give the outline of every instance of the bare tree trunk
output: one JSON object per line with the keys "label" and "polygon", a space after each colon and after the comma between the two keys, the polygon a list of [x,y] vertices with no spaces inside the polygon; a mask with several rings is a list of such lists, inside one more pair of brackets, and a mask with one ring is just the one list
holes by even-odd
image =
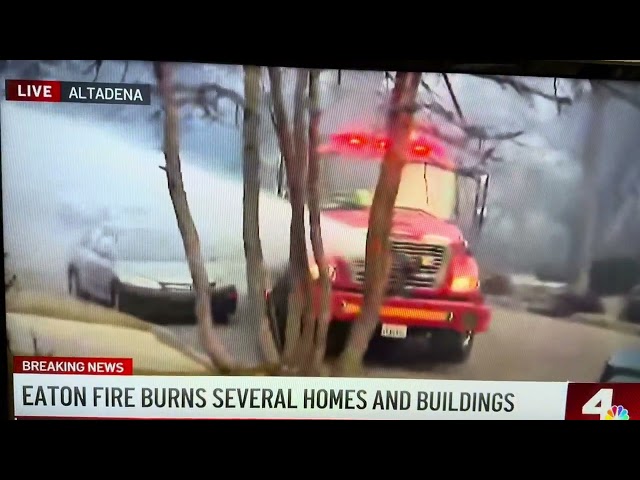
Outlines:
{"label": "bare tree trunk", "polygon": [[[309,267],[307,257],[304,218],[304,206],[305,202],[304,185],[306,177],[306,148],[303,157],[297,155],[296,147],[300,148],[302,141],[298,137],[295,144],[289,129],[287,115],[282,94],[282,85],[280,68],[269,68],[272,95],[276,128],[280,147],[285,163],[291,209],[289,275],[291,285],[288,303],[287,322],[285,330],[285,345],[283,355],[283,361],[285,368],[291,368],[300,352],[302,316],[309,315],[309,305],[307,300],[310,289]],[[295,118],[300,119],[299,109],[303,108],[303,96],[307,78],[306,73],[299,72],[294,101],[297,113]],[[298,126],[295,132],[305,131]]]}
{"label": "bare tree trunk", "polygon": [[179,151],[179,113],[173,88],[172,68],[167,63],[156,63],[154,65],[160,91],[163,99],[165,112],[164,131],[164,152],[166,164],[163,168],[166,172],[168,187],[178,225],[182,238],[195,292],[195,313],[197,318],[202,344],[213,364],[222,371],[227,371],[233,366],[233,359],[219,340],[213,328],[210,300],[210,286],[201,251],[199,236],[191,214],[184,188]]}
{"label": "bare tree trunk", "polygon": [[[292,236],[291,262],[296,263],[293,269],[296,281],[300,286],[302,297],[302,330],[301,339],[296,357],[297,363],[303,368],[311,367],[316,326],[316,319],[313,311],[312,296],[312,284],[308,259],[305,221],[304,217],[307,198],[308,159],[309,150],[307,138],[308,133],[307,122],[307,107],[305,94],[309,80],[309,69],[298,69],[294,95],[294,126],[293,130],[295,153],[295,161],[291,172],[296,176],[288,184],[294,183],[295,196],[292,200]],[[295,228],[293,223],[295,217]],[[294,208],[296,213],[293,215]]]}
{"label": "bare tree trunk", "polygon": [[608,95],[595,80],[592,84],[593,90],[593,105],[586,135],[586,144],[584,152],[582,178],[583,178],[581,195],[582,197],[579,229],[578,258],[579,273],[572,287],[573,293],[582,296],[588,294],[590,283],[590,273],[595,245],[597,241],[599,221],[599,198],[598,193],[599,165],[606,109],[608,101]]}
{"label": "bare tree trunk", "polygon": [[277,364],[279,360],[279,354],[273,337],[267,312],[265,293],[268,287],[268,281],[264,264],[259,225],[260,163],[259,140],[258,134],[260,121],[259,110],[261,95],[260,79],[261,75],[260,67],[252,66],[244,66],[244,87],[245,97],[244,118],[243,185],[243,238],[246,263],[246,272],[248,291],[249,314],[259,326],[259,341],[264,359],[271,364]]}
{"label": "bare tree trunk", "polygon": [[315,262],[318,267],[319,273],[320,296],[317,314],[315,346],[313,361],[313,368],[316,373],[320,371],[326,352],[326,345],[328,329],[331,318],[330,302],[331,282],[328,273],[328,264],[325,255],[322,237],[319,192],[319,157],[318,153],[319,139],[319,125],[321,116],[318,87],[319,71],[312,69],[309,79],[309,145],[307,186],[308,192],[308,210],[310,229],[310,236]]}
{"label": "bare tree trunk", "polygon": [[348,376],[357,373],[361,367],[362,361],[379,320],[379,311],[384,299],[391,263],[391,245],[390,240],[395,201],[397,196],[403,168],[406,162],[406,149],[413,121],[417,91],[421,74],[399,72],[396,76],[388,118],[388,129],[391,144],[384,157],[370,212],[366,245],[364,295],[362,310],[359,318],[354,322],[344,350],[338,362],[338,374]]}

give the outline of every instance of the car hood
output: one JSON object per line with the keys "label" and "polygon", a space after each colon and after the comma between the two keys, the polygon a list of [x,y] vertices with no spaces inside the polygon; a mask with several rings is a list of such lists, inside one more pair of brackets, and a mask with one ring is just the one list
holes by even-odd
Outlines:
{"label": "car hood", "polygon": [[[418,241],[427,235],[437,236],[446,238],[450,242],[459,242],[462,238],[462,234],[460,230],[456,225],[440,219],[426,212],[418,210],[396,209],[394,213],[392,231],[395,237],[413,241]],[[323,212],[323,216],[335,221],[356,229],[366,229],[368,226],[370,209],[363,209],[361,210],[329,210]]]}
{"label": "car hood", "polygon": [[[146,279],[162,283],[179,283],[188,284],[192,283],[192,279],[187,262],[133,262],[129,261],[125,262],[116,262],[115,268],[116,273],[120,279],[126,279],[126,277],[142,277]],[[205,267],[209,277],[209,281],[219,283],[223,282],[227,276],[226,272],[220,265],[213,262],[206,262]]]}

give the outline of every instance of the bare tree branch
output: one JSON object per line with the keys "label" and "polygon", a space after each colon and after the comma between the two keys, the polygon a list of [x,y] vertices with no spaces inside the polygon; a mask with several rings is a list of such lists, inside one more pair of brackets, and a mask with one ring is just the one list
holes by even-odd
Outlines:
{"label": "bare tree branch", "polygon": [[459,118],[463,123],[466,123],[461,107],[456,96],[454,92],[449,78],[447,74],[443,73],[442,75],[451,98]]}
{"label": "bare tree branch", "polygon": [[[206,116],[216,120],[222,115],[220,111],[220,104],[222,100],[227,99],[234,103],[237,108],[244,108],[244,99],[242,95],[233,90],[213,83],[208,84],[194,85],[176,84],[175,91],[177,104],[181,107],[188,105],[192,105],[202,110]],[[159,94],[158,86],[152,86],[152,93]]]}
{"label": "bare tree branch", "polygon": [[124,69],[121,78],[121,82],[124,82],[126,78],[129,68],[129,61],[125,61],[124,64]]}
{"label": "bare tree branch", "polygon": [[179,132],[179,117],[173,87],[172,68],[168,63],[155,62],[154,69],[163,101],[165,111],[164,126],[164,141],[165,171],[169,193],[174,210],[178,228],[180,232],[195,292],[195,313],[199,330],[201,343],[212,363],[222,371],[227,371],[235,364],[234,360],[218,337],[212,325],[213,319],[211,309],[210,284],[202,253],[199,235],[191,212],[183,182],[181,166]]}
{"label": "bare tree branch", "polygon": [[[430,127],[435,131],[430,132],[448,143],[465,148],[469,139],[476,139],[481,142],[493,140],[510,140],[516,138],[524,133],[523,131],[509,132],[490,132],[488,128],[477,125],[469,125],[467,123],[448,76],[449,75],[443,74],[448,90],[457,113],[452,112],[435,100],[428,103],[423,103],[422,106],[448,122],[461,129],[465,134],[467,138],[463,139],[455,139],[450,136],[448,137],[434,127]],[[385,72],[385,78],[392,81],[395,81],[393,77],[389,72]],[[428,87],[425,82],[421,79],[421,85]],[[456,113],[458,118],[456,120]]]}
{"label": "bare tree branch", "polygon": [[440,97],[439,96],[421,77],[421,84],[424,89],[430,94],[432,98],[436,99]]}
{"label": "bare tree branch", "polygon": [[563,96],[558,96],[546,93],[540,90],[530,86],[520,80],[516,77],[512,77],[497,75],[474,74],[475,77],[486,79],[494,82],[504,88],[510,87],[517,93],[522,96],[537,96],[553,102],[560,105],[571,105],[573,102],[571,98]]}
{"label": "bare tree branch", "polygon": [[315,263],[318,267],[320,291],[319,309],[317,319],[315,350],[313,354],[313,367],[316,373],[320,371],[326,352],[326,344],[329,325],[331,318],[330,296],[331,292],[331,281],[329,277],[328,264],[325,254],[322,236],[320,205],[320,175],[318,146],[320,142],[320,123],[321,117],[319,91],[319,70],[311,70],[309,77],[309,95],[308,166],[307,185],[308,213],[310,229],[310,239]]}
{"label": "bare tree branch", "polygon": [[94,73],[94,77],[92,81],[94,82],[96,81],[98,77],[104,62],[103,60],[94,60],[86,70],[85,73],[87,74],[91,72],[92,70]]}

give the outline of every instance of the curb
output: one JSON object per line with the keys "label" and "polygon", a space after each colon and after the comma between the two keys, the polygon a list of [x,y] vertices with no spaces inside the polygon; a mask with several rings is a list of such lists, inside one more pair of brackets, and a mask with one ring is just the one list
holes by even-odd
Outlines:
{"label": "curb", "polygon": [[513,310],[522,311],[556,320],[586,325],[636,336],[640,336],[640,325],[635,324],[618,320],[611,320],[611,318],[600,314],[576,313],[568,317],[562,316],[550,316],[543,313],[530,310],[531,305],[525,303],[509,297],[491,296],[486,296],[489,305]]}
{"label": "curb", "polygon": [[577,313],[569,317],[561,317],[560,319],[574,323],[578,323],[606,329],[637,336],[640,336],[640,326],[627,322],[616,320],[611,320],[604,316],[595,314]]}

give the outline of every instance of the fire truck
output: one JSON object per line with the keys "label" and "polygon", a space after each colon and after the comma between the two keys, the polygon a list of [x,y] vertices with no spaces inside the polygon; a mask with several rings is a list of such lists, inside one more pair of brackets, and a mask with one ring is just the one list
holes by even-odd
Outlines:
{"label": "fire truck", "polygon": [[[432,354],[440,361],[459,363],[467,360],[471,352],[475,335],[487,331],[491,318],[490,309],[484,302],[480,289],[478,264],[471,250],[469,239],[476,239],[486,217],[486,204],[489,181],[488,173],[480,168],[463,168],[447,158],[446,151],[431,138],[413,132],[410,140],[395,206],[391,237],[392,265],[386,297],[380,311],[380,323],[375,337],[401,342],[411,339],[424,340]],[[320,194],[323,235],[331,282],[331,321],[327,351],[336,354],[343,346],[351,323],[358,318],[363,301],[363,289],[365,274],[365,250],[370,208],[384,154],[389,142],[382,134],[368,131],[342,131],[329,136],[327,142],[320,147]],[[289,288],[288,276],[284,272],[275,282],[269,298],[272,321],[279,343],[283,344]],[[325,226],[330,223],[346,227],[338,237],[327,239]],[[318,267],[310,260],[315,295],[319,294]],[[278,183],[278,193],[286,198],[286,179],[282,168]],[[309,246],[309,259],[314,257]]]}

